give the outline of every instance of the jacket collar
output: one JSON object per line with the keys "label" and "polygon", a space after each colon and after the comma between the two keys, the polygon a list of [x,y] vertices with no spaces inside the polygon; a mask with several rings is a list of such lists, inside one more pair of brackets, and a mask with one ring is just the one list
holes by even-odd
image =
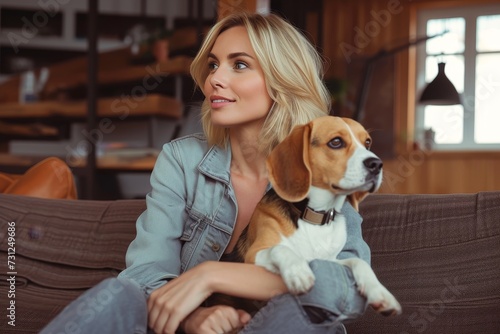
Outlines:
{"label": "jacket collar", "polygon": [[[228,143],[226,149],[216,145],[209,148],[209,149],[202,159],[198,166],[198,170],[203,174],[220,181],[230,186],[230,178],[231,150],[230,144]],[[271,185],[269,182],[265,192],[271,190]]]}
{"label": "jacket collar", "polygon": [[198,165],[198,170],[203,174],[229,185],[230,183],[230,172],[231,152],[229,144],[226,149],[219,146],[213,145],[215,146],[211,146]]}

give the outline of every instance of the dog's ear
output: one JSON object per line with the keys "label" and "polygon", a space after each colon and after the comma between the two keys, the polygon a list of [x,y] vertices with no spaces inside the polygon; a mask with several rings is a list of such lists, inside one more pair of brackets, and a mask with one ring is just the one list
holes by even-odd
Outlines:
{"label": "dog's ear", "polygon": [[278,195],[282,198],[290,202],[298,202],[306,197],[310,186],[312,177],[309,164],[309,146],[311,130],[311,124],[306,124],[295,127],[289,135],[281,143],[276,146],[267,159],[267,168],[271,184]]}
{"label": "dog's ear", "polygon": [[353,207],[356,211],[359,211],[359,203],[366,198],[369,193],[365,191],[361,192],[356,192],[347,196],[347,199],[348,201]]}

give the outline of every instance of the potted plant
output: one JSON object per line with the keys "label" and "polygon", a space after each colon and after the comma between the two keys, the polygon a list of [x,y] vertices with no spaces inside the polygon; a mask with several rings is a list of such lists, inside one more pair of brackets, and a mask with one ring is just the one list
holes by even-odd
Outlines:
{"label": "potted plant", "polygon": [[147,41],[148,42],[149,50],[152,55],[157,62],[167,61],[169,57],[169,38],[173,32],[172,30],[162,27],[154,30],[150,35]]}

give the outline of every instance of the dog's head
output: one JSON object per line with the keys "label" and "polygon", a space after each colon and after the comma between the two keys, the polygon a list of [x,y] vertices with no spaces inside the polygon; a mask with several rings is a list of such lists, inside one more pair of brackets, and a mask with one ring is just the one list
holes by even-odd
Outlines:
{"label": "dog's head", "polygon": [[335,194],[346,195],[353,206],[357,209],[357,205],[368,193],[378,190],[382,181],[382,161],[370,150],[371,142],[371,137],[361,124],[351,119],[331,116],[324,116],[304,125],[298,126],[292,130],[291,134],[275,147],[268,158],[267,165],[270,181],[278,195],[289,202],[298,202],[306,197],[311,185],[328,190]]}

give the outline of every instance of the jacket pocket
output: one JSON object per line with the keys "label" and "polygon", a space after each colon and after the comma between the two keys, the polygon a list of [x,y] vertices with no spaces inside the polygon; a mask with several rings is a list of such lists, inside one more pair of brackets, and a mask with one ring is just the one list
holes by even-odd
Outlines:
{"label": "jacket pocket", "polygon": [[202,218],[191,217],[191,215],[190,214],[188,222],[186,222],[184,230],[180,240],[184,242],[189,242],[193,239],[200,224],[202,220]]}
{"label": "jacket pocket", "polygon": [[202,237],[202,226],[204,221],[204,217],[192,211],[189,211],[187,220],[184,225],[184,229],[183,233],[180,238],[182,243],[181,256],[181,272],[184,272],[187,268],[192,259],[195,254],[199,244]]}

